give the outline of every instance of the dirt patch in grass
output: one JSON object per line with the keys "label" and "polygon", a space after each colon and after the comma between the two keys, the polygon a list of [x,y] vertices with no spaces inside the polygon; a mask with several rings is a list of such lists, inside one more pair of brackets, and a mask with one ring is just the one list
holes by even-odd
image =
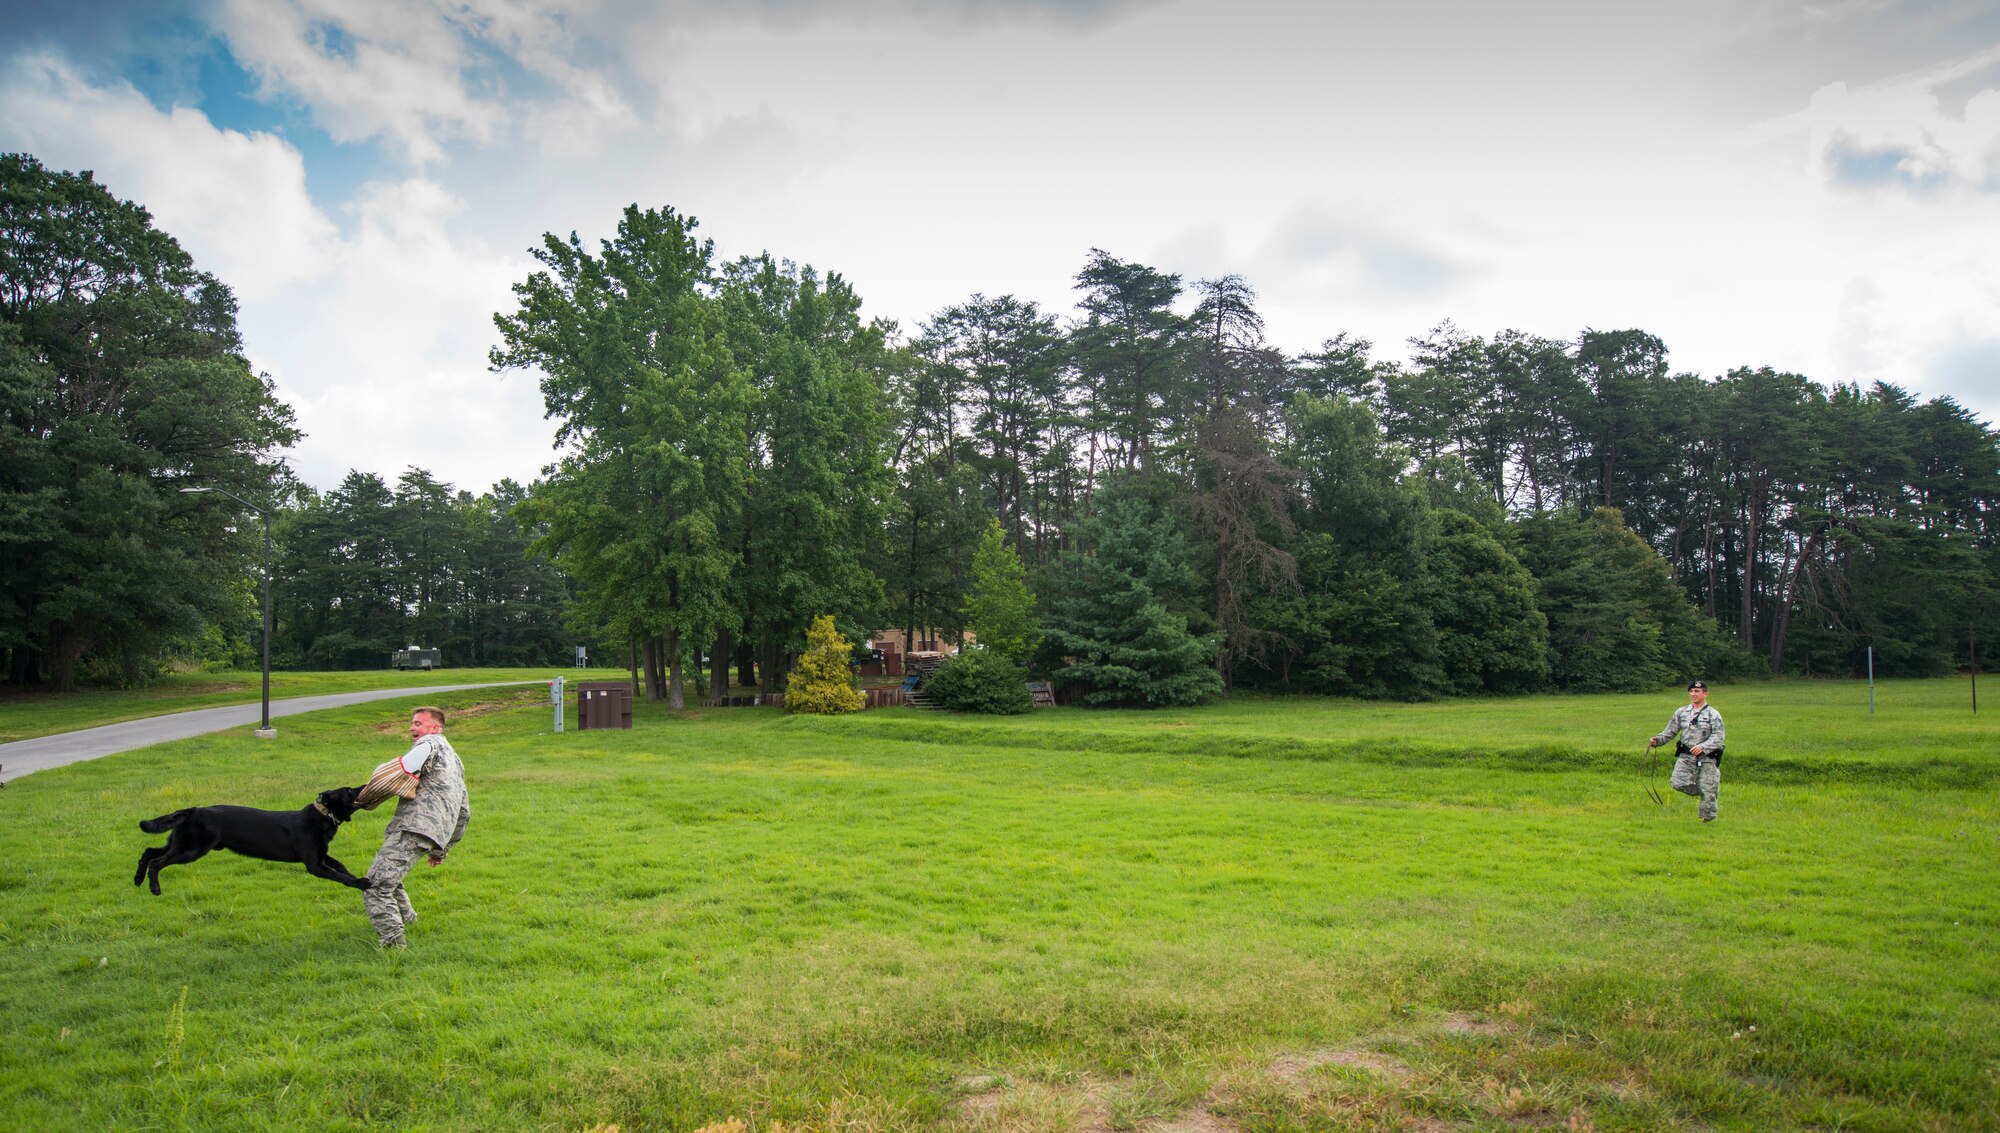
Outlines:
{"label": "dirt patch in grass", "polygon": [[1218,1117],[1204,1108],[1196,1108],[1176,1117],[1139,1125],[1140,1133],[1238,1133],[1239,1127]]}
{"label": "dirt patch in grass", "polygon": [[1489,1020],[1481,1020],[1466,1012],[1452,1012],[1445,1015],[1439,1026],[1447,1033],[1463,1035],[1499,1036],[1509,1033],[1512,1029],[1508,1024]]}
{"label": "dirt patch in grass", "polygon": [[1335,1065],[1366,1071],[1394,1082],[1404,1081],[1412,1074],[1408,1065],[1393,1057],[1372,1051],[1353,1047],[1285,1055],[1271,1062],[1268,1073],[1288,1085],[1297,1086],[1303,1084],[1306,1076],[1319,1067]]}
{"label": "dirt patch in grass", "polygon": [[1116,1133],[1120,1130],[1135,1130],[1139,1133],[1239,1133],[1239,1126],[1213,1112],[1215,1097],[1175,1114],[1133,1120],[1129,1110],[1122,1120],[1116,1115],[1120,1105],[1132,1099],[1119,1097],[1120,1083],[1087,1075],[1064,1082],[1009,1081],[996,1074],[974,1074],[958,1078],[953,1087],[964,1092],[955,1105],[958,1126],[970,1130],[1012,1131],[1023,1130],[1056,1133]]}

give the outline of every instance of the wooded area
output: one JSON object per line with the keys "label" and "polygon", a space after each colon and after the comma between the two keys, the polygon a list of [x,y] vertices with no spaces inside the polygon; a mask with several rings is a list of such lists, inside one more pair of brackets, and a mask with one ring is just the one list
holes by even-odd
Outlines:
{"label": "wooded area", "polygon": [[1645,688],[1695,674],[1858,672],[1871,645],[1878,673],[1924,675],[1965,665],[1968,630],[1993,640],[2000,436],[1953,400],[1748,367],[1712,379],[1671,369],[1666,344],[1642,330],[1586,330],[1562,340],[1509,329],[1485,338],[1441,322],[1394,362],[1347,334],[1295,356],[1268,344],[1252,286],[1236,276],[1194,282],[1093,249],[1075,276],[1075,312],[975,294],[909,329],[866,320],[847,280],[765,255],[720,264],[690,216],[632,206],[598,249],[550,235],[498,327],[492,367],[538,371],[559,452],[542,480],[473,496],[412,467],[393,484],[358,469],[324,494],[294,481],[276,455],[296,438],[290,412],[242,356],[232,295],[133,206],[94,183],[15,154],[0,160],[0,637],[10,684],[138,681],[162,664],[241,661],[255,644],[258,517],[203,486],[273,503],[275,659],[282,667],[375,667],[405,643],[441,648],[447,665],[564,663],[577,642],[640,658],[649,692],[679,705],[693,664],[714,696],[732,680],[776,690],[819,614],[856,642],[885,627],[978,633],[1012,663],[1100,703],[1183,703],[1231,686],[1397,698],[1537,689]]}

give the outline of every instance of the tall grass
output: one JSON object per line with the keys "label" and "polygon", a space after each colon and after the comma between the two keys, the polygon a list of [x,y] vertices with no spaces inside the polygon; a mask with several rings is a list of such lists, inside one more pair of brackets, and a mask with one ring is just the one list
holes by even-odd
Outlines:
{"label": "tall grass", "polygon": [[[18,779],[0,798],[0,1126],[11,1128],[348,1128],[693,1130],[736,1116],[747,1129],[1440,1129],[1461,1128],[1985,1130],[2000,1128],[2000,812],[1992,793],[1991,726],[1961,708],[1962,683],[1890,684],[1872,720],[1855,686],[1789,683],[1716,690],[1731,730],[1720,823],[1699,825],[1689,798],[1656,809],[1643,794],[1644,744],[1676,697],[1547,698],[1412,706],[1246,699],[1170,714],[1056,710],[1002,722],[894,710],[810,720],[759,709],[639,713],[634,731],[547,735],[547,712],[524,694],[450,728],[472,780],[474,823],[452,861],[409,882],[421,916],[406,954],[376,953],[355,893],[287,867],[219,855],[162,873],[162,899],[128,885],[144,817],[203,802],[295,807],[399,750],[404,706],[387,703],[297,719],[275,741],[195,740]],[[341,833],[334,851],[362,869],[387,817],[375,811]]]}

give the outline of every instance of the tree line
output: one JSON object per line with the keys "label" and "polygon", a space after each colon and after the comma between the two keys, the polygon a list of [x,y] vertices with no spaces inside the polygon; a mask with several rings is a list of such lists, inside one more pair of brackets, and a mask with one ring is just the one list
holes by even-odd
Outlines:
{"label": "tree line", "polygon": [[1993,504],[2000,498],[2000,437],[1948,397],[1922,401],[1891,385],[1824,387],[1798,375],[1745,367],[1713,380],[1671,370],[1665,344],[1641,330],[1588,331],[1561,341],[1510,329],[1485,339],[1444,323],[1412,341],[1409,361],[1377,360],[1370,342],[1341,334],[1298,356],[1268,344],[1252,287],[1238,276],[1194,282],[1093,249],[1076,277],[1077,310],[1062,316],[1015,297],[975,295],[922,321],[906,339],[892,323],[864,323],[848,282],[763,255],[718,265],[692,217],[633,206],[597,250],[550,235],[499,328],[494,368],[538,368],[566,455],[523,504],[605,634],[641,643],[652,693],[681,701],[682,665],[706,657],[720,687],[730,663],[772,688],[817,613],[833,613],[852,638],[884,625],[958,633],[967,628],[980,533],[995,520],[1036,596],[1038,649],[1027,661],[1109,703],[1185,699],[1230,686],[1399,697],[1542,688],[1643,688],[1696,673],[1857,672],[1872,645],[1879,672],[1936,674],[1962,662],[1965,632],[1994,612]]}
{"label": "tree line", "polygon": [[392,653],[408,645],[437,649],[445,666],[525,666],[570,664],[579,641],[571,627],[569,582],[549,562],[526,553],[534,532],[522,530],[515,512],[526,491],[509,479],[478,496],[440,482],[425,470],[411,467],[392,486],[376,474],[354,471],[327,493],[295,484],[276,520],[273,571],[273,665],[284,668],[347,670],[384,667]]}
{"label": "tree line", "polygon": [[1474,336],[1446,322],[1414,339],[1402,362],[1347,334],[1295,355],[1268,344],[1253,287],[1236,276],[1194,282],[1093,249],[1076,274],[1074,311],[976,294],[909,328],[867,319],[849,282],[766,254],[721,263],[690,216],[633,206],[598,247],[550,235],[496,326],[493,368],[537,370],[560,452],[540,480],[473,496],[412,468],[393,483],[359,470],[324,494],[295,483],[276,455],[297,438],[290,411],[243,357],[229,289],[96,181],[8,154],[0,164],[0,634],[10,683],[138,678],[167,659],[245,657],[257,631],[258,516],[210,487],[272,508],[276,661],[310,667],[374,666],[404,643],[442,648],[447,664],[561,663],[579,641],[628,655],[650,694],[681,704],[687,677],[714,696],[733,683],[781,688],[816,616],[830,613],[850,641],[886,627],[978,636],[1021,665],[1100,703],[1181,703],[1231,686],[1390,697],[1555,689],[1643,688],[1696,673],[1857,673],[1940,673],[1964,662],[1966,631],[1992,629],[2000,437],[1960,405],[1881,384],[1827,386],[1762,367],[1709,377],[1673,371],[1663,342],[1640,330]]}

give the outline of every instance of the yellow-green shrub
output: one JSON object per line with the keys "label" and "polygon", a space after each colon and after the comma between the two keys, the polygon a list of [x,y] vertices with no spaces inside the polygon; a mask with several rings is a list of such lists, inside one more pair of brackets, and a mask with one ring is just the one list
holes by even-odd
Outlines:
{"label": "yellow-green shrub", "polygon": [[866,697],[854,687],[849,665],[853,647],[836,629],[831,616],[823,615],[816,618],[808,633],[807,646],[785,690],[785,707],[789,713],[842,714],[862,710]]}

